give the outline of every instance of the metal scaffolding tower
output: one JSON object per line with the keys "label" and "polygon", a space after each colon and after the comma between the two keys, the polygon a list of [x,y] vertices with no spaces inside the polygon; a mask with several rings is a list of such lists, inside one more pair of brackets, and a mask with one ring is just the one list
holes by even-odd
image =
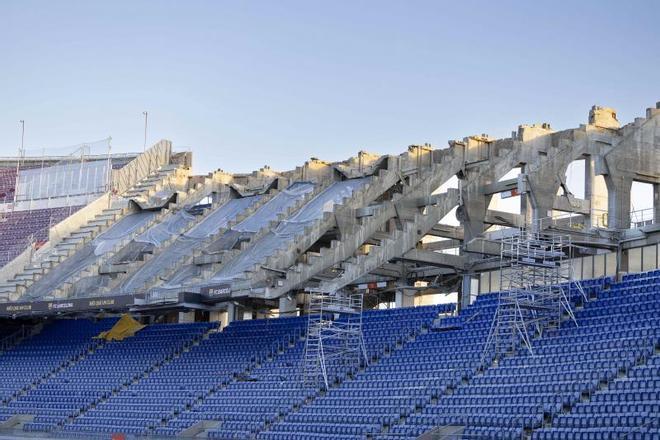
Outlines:
{"label": "metal scaffolding tower", "polygon": [[306,386],[315,387],[322,385],[326,390],[336,377],[358,370],[363,359],[366,364],[367,359],[362,332],[363,293],[350,293],[342,291],[333,292],[309,291],[309,297],[308,326],[303,361],[303,381]]}
{"label": "metal scaffolding tower", "polygon": [[502,239],[501,244],[500,269],[500,289],[498,304],[481,360],[493,355],[497,359],[503,355],[514,353],[521,347],[533,354],[531,339],[542,335],[545,330],[558,328],[564,315],[575,321],[570,301],[571,295],[576,293],[586,297],[580,283],[574,280],[570,258],[572,246],[570,236],[540,230],[540,228],[520,228],[517,233]]}

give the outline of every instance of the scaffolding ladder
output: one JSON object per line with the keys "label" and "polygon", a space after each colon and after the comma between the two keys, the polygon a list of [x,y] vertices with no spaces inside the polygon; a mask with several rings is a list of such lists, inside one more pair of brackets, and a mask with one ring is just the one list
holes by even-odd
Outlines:
{"label": "scaffolding ladder", "polygon": [[303,384],[308,387],[323,387],[327,389],[338,378],[357,371],[363,361],[367,363],[367,358],[362,331],[363,294],[341,291],[331,292],[309,291],[308,325],[303,360]]}
{"label": "scaffolding ladder", "polygon": [[571,295],[576,292],[587,299],[580,283],[574,280],[571,262],[572,248],[570,236],[534,228],[520,228],[516,233],[501,240],[500,270],[500,292],[498,296],[498,303],[482,356],[482,362],[493,355],[495,360],[504,355],[516,353],[520,346],[533,355],[532,339],[537,336],[542,336],[545,331],[558,328],[564,316],[576,321],[571,304]]}

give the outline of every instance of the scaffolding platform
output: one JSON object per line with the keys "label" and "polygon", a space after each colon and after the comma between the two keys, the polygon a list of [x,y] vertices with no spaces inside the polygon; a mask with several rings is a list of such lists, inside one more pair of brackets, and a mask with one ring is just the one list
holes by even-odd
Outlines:
{"label": "scaffolding platform", "polygon": [[570,261],[572,254],[572,245],[570,236],[541,230],[537,228],[520,228],[517,234],[502,239],[500,261],[500,292],[498,298],[498,304],[482,356],[482,362],[491,358],[497,359],[508,354],[515,354],[521,347],[533,355],[532,338],[542,336],[546,330],[559,328],[563,318],[575,320],[571,304],[572,287],[577,287],[578,292],[587,299],[579,283],[574,280]]}
{"label": "scaffolding platform", "polygon": [[326,389],[339,378],[357,371],[362,363],[366,363],[367,359],[362,332],[362,322],[363,294],[339,291],[335,292],[309,291],[308,323],[305,349],[303,355],[303,384],[308,387],[321,387]]}

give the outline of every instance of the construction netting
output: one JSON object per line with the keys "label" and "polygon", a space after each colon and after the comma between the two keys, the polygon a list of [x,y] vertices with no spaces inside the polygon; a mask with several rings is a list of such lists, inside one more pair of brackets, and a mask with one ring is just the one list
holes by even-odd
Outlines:
{"label": "construction netting", "polygon": [[109,190],[114,158],[110,155],[110,138],[99,141],[86,143],[70,147],[28,150],[21,151],[16,169],[15,202],[14,210],[37,209],[79,205],[87,203]]}

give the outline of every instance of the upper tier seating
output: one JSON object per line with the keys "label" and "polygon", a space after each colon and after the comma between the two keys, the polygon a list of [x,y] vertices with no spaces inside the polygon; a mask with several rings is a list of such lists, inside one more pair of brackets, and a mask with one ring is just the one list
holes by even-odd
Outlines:
{"label": "upper tier seating", "polygon": [[12,260],[27,248],[28,244],[28,238],[31,236],[36,243],[48,241],[49,228],[55,225],[80,209],[83,206],[75,206],[73,207],[63,207],[25,211],[15,211],[2,214],[2,222],[0,222],[0,268]]}
{"label": "upper tier seating", "polygon": [[11,167],[9,168],[0,168],[0,203],[12,203],[14,199],[16,182],[16,167]]}

